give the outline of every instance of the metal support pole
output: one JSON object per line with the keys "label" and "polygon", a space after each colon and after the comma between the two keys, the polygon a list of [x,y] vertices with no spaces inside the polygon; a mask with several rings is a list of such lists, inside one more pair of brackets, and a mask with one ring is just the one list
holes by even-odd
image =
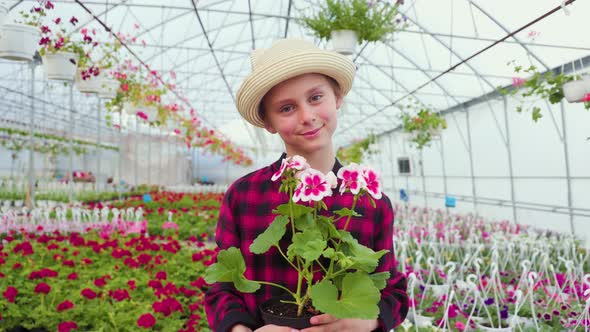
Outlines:
{"label": "metal support pole", "polygon": [[151,134],[152,128],[148,123],[148,131],[147,135],[148,145],[148,156],[147,160],[148,164],[148,171],[147,182],[150,187],[152,185],[151,178],[151,172],[152,168],[151,166],[152,162],[151,157],[152,135]]}
{"label": "metal support pole", "polygon": [[476,187],[475,180],[474,167],[472,149],[473,149],[472,144],[472,139],[470,125],[470,118],[468,109],[465,109],[466,119],[467,136],[468,142],[468,147],[470,167],[470,173],[472,185],[472,195],[474,199],[473,202],[474,206],[474,210],[477,214],[478,210],[478,207]]}
{"label": "metal support pole", "polygon": [[515,190],[514,181],[513,166],[511,146],[510,134],[508,118],[507,103],[507,98],[503,96],[503,106],[505,123],[506,131],[506,144],[505,144],[507,151],[508,155],[509,169],[510,182],[511,192],[511,198],[513,214],[514,223],[518,224],[517,214],[515,200]]}
{"label": "metal support pole", "polygon": [[395,183],[395,167],[393,145],[392,141],[393,139],[393,135],[391,132],[390,134],[388,134],[389,140],[388,138],[389,148],[390,157],[391,171],[391,176],[392,192],[392,196],[396,190]]}
{"label": "metal support pole", "polygon": [[29,175],[28,187],[29,199],[28,206],[31,210],[34,206],[34,198],[35,184],[34,161],[34,134],[35,112],[35,79],[34,81],[35,73],[35,63],[30,61],[31,82],[30,86],[31,92],[30,105],[30,109],[29,140]]}
{"label": "metal support pole", "polygon": [[567,183],[567,195],[569,212],[570,220],[570,226],[572,234],[575,234],[574,218],[572,208],[572,197],[571,174],[569,155],[569,152],[567,136],[566,123],[566,112],[564,107],[564,103],[565,102],[561,101],[560,105],[562,124],[563,140],[564,154],[566,171]]}
{"label": "metal support pole", "polygon": [[73,202],[74,196],[73,197],[74,186],[73,163],[74,148],[73,150],[74,142],[74,129],[76,125],[75,122],[74,110],[73,91],[73,83],[69,83],[69,100],[70,114],[70,118],[69,139],[70,137],[69,146],[69,180],[68,184],[69,192],[69,203]]}
{"label": "metal support pole", "polygon": [[[443,177],[443,187],[445,196],[445,200],[448,195],[448,185],[447,181],[446,168],[444,152],[444,147],[442,135],[440,137],[440,152],[441,162]],[[447,210],[448,212],[448,207]]]}
{"label": "metal support pole", "polygon": [[134,156],[135,154],[134,161],[134,186],[136,187],[139,185],[138,180],[138,150],[138,134],[139,136],[138,123],[137,117],[136,115],[134,119],[135,120],[135,124],[134,145]]}
{"label": "metal support pole", "polygon": [[162,158],[163,150],[162,152],[163,136],[163,132],[161,128],[161,126],[158,130],[158,163],[157,180],[157,184],[159,185],[163,185],[162,176],[164,172],[164,170],[162,166]]}
{"label": "metal support pole", "polygon": [[424,206],[427,207],[428,207],[428,203],[427,196],[425,180],[424,173],[424,166],[423,151],[424,150],[420,149],[420,168],[422,183],[422,189],[424,196]]}
{"label": "metal support pole", "polygon": [[102,188],[101,183],[102,185],[101,166],[101,150],[100,146],[101,142],[101,102],[100,97],[97,97],[97,138],[96,165],[95,188],[95,190],[100,192]]}

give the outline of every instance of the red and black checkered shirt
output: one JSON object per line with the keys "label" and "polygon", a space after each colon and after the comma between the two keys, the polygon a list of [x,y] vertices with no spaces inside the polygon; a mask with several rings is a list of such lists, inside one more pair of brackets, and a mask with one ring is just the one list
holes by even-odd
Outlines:
{"label": "red and black checkered shirt", "polygon": [[[264,254],[256,255],[250,252],[249,247],[253,240],[266,229],[274,219],[272,210],[277,206],[288,202],[288,194],[278,192],[281,180],[271,181],[271,177],[280,167],[284,154],[279,160],[270,165],[247,175],[234,182],[225,195],[221,208],[216,233],[216,242],[220,249],[235,247],[240,249],[244,257],[247,269],[245,273],[246,279],[273,282],[295,290],[297,285],[297,271],[289,265],[274,247]],[[383,256],[375,272],[390,271],[390,276],[387,286],[383,289],[380,304],[379,324],[380,328],[376,331],[388,331],[401,323],[408,312],[408,297],[406,293],[406,277],[397,271],[395,258],[393,252],[393,212],[390,200],[384,194],[382,199],[376,201],[377,207],[373,208],[367,198],[358,199],[355,210],[363,217],[352,218],[347,229],[362,244],[376,251],[386,249],[390,252]],[[211,328],[216,332],[230,331],[235,324],[242,324],[254,330],[263,325],[259,315],[258,306],[271,297],[283,295],[278,287],[262,285],[256,293],[245,294],[236,290],[231,283],[214,283],[207,292],[205,297],[207,317]],[[330,211],[352,207],[353,195],[349,193],[341,195],[336,191],[332,196],[323,199]],[[279,243],[285,252],[291,235],[289,227],[287,233]],[[344,227],[345,217],[334,224],[340,229]],[[333,170],[335,175],[342,165],[336,160]]]}

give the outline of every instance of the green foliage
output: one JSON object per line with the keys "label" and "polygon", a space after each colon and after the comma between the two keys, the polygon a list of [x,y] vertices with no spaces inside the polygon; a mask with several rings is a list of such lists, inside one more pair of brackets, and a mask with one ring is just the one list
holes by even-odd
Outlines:
{"label": "green foliage", "polygon": [[361,140],[356,142],[349,146],[339,148],[336,155],[339,161],[344,164],[355,163],[360,164],[366,152],[371,153],[370,146],[376,142],[376,136],[372,134]]}
{"label": "green foliage", "polygon": [[354,30],[357,34],[359,43],[363,41],[374,42],[382,40],[388,35],[396,31],[403,29],[407,25],[399,13],[399,1],[394,4],[384,1],[348,0],[326,0],[325,6],[313,16],[303,18],[303,24],[314,32],[319,39],[330,40],[332,31],[341,30]]}
{"label": "green foliage", "polygon": [[414,109],[413,113],[405,111],[400,114],[400,117],[404,131],[413,135],[411,141],[415,143],[418,149],[421,149],[429,144],[432,139],[433,132],[439,129],[446,129],[447,125],[446,120],[438,115],[437,113],[432,111],[430,108],[423,105],[416,100],[412,105],[405,106],[405,108]]}
{"label": "green foliage", "polygon": [[269,227],[262,233],[256,238],[250,246],[250,251],[255,254],[262,254],[266,252],[273,246],[277,246],[279,242],[284,235],[286,231],[286,225],[290,222],[287,216],[278,215]]}

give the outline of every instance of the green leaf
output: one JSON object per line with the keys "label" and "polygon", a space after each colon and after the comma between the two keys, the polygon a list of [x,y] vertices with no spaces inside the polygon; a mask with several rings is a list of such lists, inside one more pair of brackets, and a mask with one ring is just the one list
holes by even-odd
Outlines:
{"label": "green leaf", "polygon": [[261,254],[267,252],[272,246],[276,246],[281,239],[284,235],[286,231],[286,226],[289,222],[289,218],[283,215],[278,215],[273,221],[267,228],[264,232],[257,236],[250,246],[250,251],[255,254]]}
{"label": "green leaf", "polygon": [[327,242],[321,237],[321,233],[314,229],[309,229],[304,232],[295,234],[293,238],[293,243],[288,248],[287,255],[290,260],[295,256],[302,257],[308,264],[314,261],[320,257],[327,245]]}
{"label": "green leaf", "polygon": [[541,110],[539,107],[535,107],[533,108],[532,119],[536,122],[542,117]]}
{"label": "green leaf", "polygon": [[322,234],[322,235],[324,239],[333,238],[339,239],[340,238],[340,234],[337,228],[334,226],[332,217],[318,216],[318,217],[315,224]]}
{"label": "green leaf", "polygon": [[[297,204],[293,204],[293,217],[296,219],[307,213],[312,213],[314,209],[310,207]],[[278,214],[286,216],[290,216],[290,210],[288,202],[287,204],[283,204],[279,205],[276,209],[272,211],[274,214]]]}
{"label": "green leaf", "polygon": [[391,273],[387,272],[378,272],[380,273],[376,273],[369,275],[369,277],[373,282],[376,288],[380,290],[381,290],[385,288],[387,284],[387,279],[389,279]]}
{"label": "green leaf", "polygon": [[380,258],[388,252],[388,250],[381,250],[377,252],[374,251],[370,248],[358,243],[358,242],[355,238],[351,241],[347,241],[342,249],[345,255],[349,257],[353,264],[346,267],[349,268],[356,269],[364,271],[368,273],[373,272],[378,265]]}
{"label": "green leaf", "polygon": [[362,216],[354,211],[347,208],[342,208],[344,209],[341,209],[333,212],[337,215],[344,217],[358,217]]}
{"label": "green leaf", "polygon": [[314,227],[314,222],[312,213],[308,213],[295,219],[295,228],[300,231],[305,231],[306,229]]}
{"label": "green leaf", "polygon": [[238,291],[245,293],[251,293],[257,290],[261,286],[257,283],[246,279],[243,274],[247,270],[243,256],[238,248],[233,247],[228,249],[220,251],[217,257],[217,263],[211,265],[205,272],[204,280],[210,284],[217,282],[232,282]]}
{"label": "green leaf", "polygon": [[324,280],[312,286],[311,291],[311,297],[313,305],[316,309],[341,319],[347,318],[370,319],[377,319],[379,312],[378,303],[380,299],[380,292],[375,286],[372,280],[365,273],[357,272],[345,276],[342,282],[342,291],[339,298],[337,287],[328,280]]}

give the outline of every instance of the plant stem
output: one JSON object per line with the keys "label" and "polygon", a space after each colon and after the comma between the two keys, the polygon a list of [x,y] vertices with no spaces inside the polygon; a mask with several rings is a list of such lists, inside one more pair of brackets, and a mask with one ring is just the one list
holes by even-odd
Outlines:
{"label": "plant stem", "polygon": [[[326,275],[331,275],[334,265],[334,258],[331,258],[329,267],[328,271]],[[354,195],[353,202],[351,209],[354,213],[354,209],[356,206],[358,195]],[[349,223],[353,215],[349,215],[347,218],[345,225],[343,229],[345,231],[346,231]],[[337,252],[338,251],[342,241],[341,237],[335,246],[335,251]]]}
{"label": "plant stem", "polygon": [[292,296],[295,298],[298,298],[297,294],[295,294],[292,292],[287,288],[281,285],[275,283],[263,281],[254,281],[261,284],[263,284],[273,286],[280,288],[286,291]]}

